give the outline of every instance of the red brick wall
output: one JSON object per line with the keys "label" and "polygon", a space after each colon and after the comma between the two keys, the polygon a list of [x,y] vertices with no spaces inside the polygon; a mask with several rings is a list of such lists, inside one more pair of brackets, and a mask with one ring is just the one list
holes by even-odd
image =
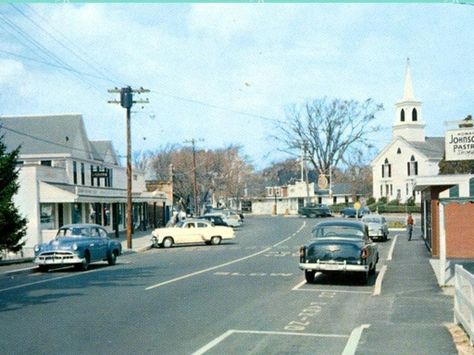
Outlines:
{"label": "red brick wall", "polygon": [[448,258],[456,258],[463,259],[465,258],[474,259],[474,202],[467,202],[465,203],[452,203],[445,205],[446,246],[446,253]]}

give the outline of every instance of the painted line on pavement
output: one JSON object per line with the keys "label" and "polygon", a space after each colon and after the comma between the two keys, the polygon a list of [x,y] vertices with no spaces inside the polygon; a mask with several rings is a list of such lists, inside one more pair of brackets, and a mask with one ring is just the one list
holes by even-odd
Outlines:
{"label": "painted line on pavement", "polygon": [[395,236],[392,243],[390,248],[389,251],[387,259],[387,261],[391,261],[393,257],[394,248],[398,237],[398,235],[395,235]]}
{"label": "painted line on pavement", "polygon": [[345,293],[366,294],[370,294],[373,292],[369,291],[351,290],[326,289],[314,288],[308,289],[304,289],[300,288],[305,284],[308,283],[304,280],[298,284],[294,287],[293,286],[292,291],[313,292],[324,292]]}
{"label": "painted line on pavement", "polygon": [[246,260],[265,253],[275,247],[280,245],[294,237],[297,234],[305,227],[306,223],[307,222],[303,222],[302,226],[295,232],[290,236],[275,244],[263,250],[247,256],[237,259],[218,265],[188,274],[172,279],[150,286],[144,289],[147,291],[153,289],[172,283],[185,279],[211,271],[227,266]]}
{"label": "painted line on pavement", "polygon": [[291,336],[319,337],[328,338],[351,338],[347,335],[337,334],[307,333],[286,332],[270,331],[266,331],[244,330],[231,330],[233,329],[227,331],[193,353],[191,355],[201,355],[205,353],[223,341],[230,336],[234,334],[245,334],[268,335]]}
{"label": "painted line on pavement", "polygon": [[383,265],[378,275],[376,280],[374,289],[373,296],[378,296],[381,294],[381,290],[382,286],[383,278],[387,269],[387,265]]}
{"label": "painted line on pavement", "polygon": [[16,269],[8,271],[2,272],[1,275],[6,275],[10,274],[15,273],[26,271],[30,271],[36,269],[36,266],[32,266],[34,267],[29,267]]}
{"label": "painted line on pavement", "polygon": [[371,326],[369,325],[371,324],[363,324],[352,331],[348,341],[346,345],[342,354],[343,355],[353,355],[355,354],[363,331]]}
{"label": "painted line on pavement", "polygon": [[0,293],[3,292],[12,290],[22,288],[39,284],[45,283],[62,279],[71,278],[71,277],[83,275],[87,273],[91,273],[96,272],[102,270],[100,269],[94,269],[96,270],[91,270],[80,272],[82,273],[77,273],[66,275],[61,276],[33,282],[14,286],[3,289],[0,289]]}

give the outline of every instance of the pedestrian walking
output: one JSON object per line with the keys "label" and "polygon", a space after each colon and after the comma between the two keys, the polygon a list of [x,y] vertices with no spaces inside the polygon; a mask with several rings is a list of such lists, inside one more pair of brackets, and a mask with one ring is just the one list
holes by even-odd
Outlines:
{"label": "pedestrian walking", "polygon": [[411,214],[412,213],[409,213],[407,218],[406,223],[408,237],[408,241],[410,241],[412,237],[413,232],[414,220]]}

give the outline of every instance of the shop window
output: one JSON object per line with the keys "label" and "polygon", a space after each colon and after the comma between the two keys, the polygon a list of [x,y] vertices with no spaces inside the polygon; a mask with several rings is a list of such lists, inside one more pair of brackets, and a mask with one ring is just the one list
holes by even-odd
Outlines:
{"label": "shop window", "polygon": [[459,185],[456,185],[449,189],[449,197],[459,197]]}
{"label": "shop window", "polygon": [[82,204],[78,203],[74,203],[72,206],[71,213],[71,219],[72,223],[82,223]]}
{"label": "shop window", "polygon": [[111,222],[111,209],[110,204],[106,203],[105,203],[101,206],[103,206],[103,225],[105,226],[109,226]]}
{"label": "shop window", "polygon": [[51,203],[41,203],[40,206],[40,225],[42,230],[49,229],[55,229],[57,228],[56,223],[56,213],[55,204]]}

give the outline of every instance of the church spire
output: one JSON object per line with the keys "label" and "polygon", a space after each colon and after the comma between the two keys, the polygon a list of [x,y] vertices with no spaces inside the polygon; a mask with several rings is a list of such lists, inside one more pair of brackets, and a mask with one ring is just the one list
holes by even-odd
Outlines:
{"label": "church spire", "polygon": [[411,59],[407,58],[406,68],[405,77],[404,94],[403,101],[415,101],[413,90],[411,75],[410,66],[410,60]]}

